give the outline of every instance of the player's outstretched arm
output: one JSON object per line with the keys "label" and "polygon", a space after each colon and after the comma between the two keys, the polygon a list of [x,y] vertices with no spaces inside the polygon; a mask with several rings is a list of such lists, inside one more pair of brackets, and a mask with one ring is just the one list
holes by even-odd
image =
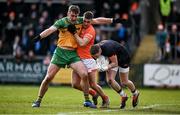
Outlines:
{"label": "player's outstretched arm", "polygon": [[115,23],[113,24],[118,23],[123,23],[128,20],[117,18],[109,18],[101,17],[97,17],[99,18],[95,18],[92,20],[92,24],[108,24]]}
{"label": "player's outstretched arm", "polygon": [[48,36],[57,30],[58,29],[54,26],[49,27],[48,29],[46,29],[38,35],[37,36],[33,38],[33,42],[36,42]]}
{"label": "player's outstretched arm", "polygon": [[99,18],[93,18],[92,23],[93,24],[111,24],[113,20],[113,18],[109,18],[101,17],[97,17]]}

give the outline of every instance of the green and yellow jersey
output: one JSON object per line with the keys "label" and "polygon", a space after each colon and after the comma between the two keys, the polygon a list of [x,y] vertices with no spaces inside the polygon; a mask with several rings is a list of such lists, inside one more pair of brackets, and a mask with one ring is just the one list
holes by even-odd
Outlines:
{"label": "green and yellow jersey", "polygon": [[[68,17],[64,17],[64,18],[58,20],[52,25],[54,26],[58,29],[59,33],[58,37],[59,37],[58,39],[57,46],[62,47],[64,47],[75,48],[73,49],[77,48],[77,43],[74,37],[67,29],[68,25],[70,25],[71,24],[68,19]],[[83,17],[78,17],[76,22],[75,25],[77,29],[77,33],[80,34],[81,29],[83,21]]]}

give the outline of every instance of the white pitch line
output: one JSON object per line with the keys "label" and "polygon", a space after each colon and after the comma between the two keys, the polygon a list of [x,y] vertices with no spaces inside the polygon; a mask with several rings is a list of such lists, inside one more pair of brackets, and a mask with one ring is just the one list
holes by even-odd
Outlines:
{"label": "white pitch line", "polygon": [[[104,112],[112,112],[121,111],[122,109],[113,110],[110,108],[106,110],[99,109],[101,110],[99,111],[91,111],[77,112],[79,111],[71,112],[61,112],[57,114],[59,115],[65,115],[80,114],[90,114]],[[126,110],[141,109],[149,109],[162,106],[178,106],[176,105],[180,106],[180,104],[155,104],[151,105],[143,106],[139,106],[136,108],[126,108],[122,110]]]}
{"label": "white pitch line", "polygon": [[137,108],[148,109],[162,106],[178,106],[176,105],[180,106],[180,104],[152,104],[154,105],[142,106],[141,106]]}
{"label": "white pitch line", "polygon": [[160,104],[153,104],[155,105],[151,105],[139,107],[139,108],[146,109],[154,108],[160,106]]}
{"label": "white pitch line", "polygon": [[77,112],[78,111],[74,112],[66,112],[58,113],[58,115],[64,115],[77,114],[85,114],[89,113],[87,114],[91,113],[90,114],[104,112],[111,112],[118,111],[120,110],[115,110],[107,109],[109,110],[105,110],[95,111],[91,111]]}

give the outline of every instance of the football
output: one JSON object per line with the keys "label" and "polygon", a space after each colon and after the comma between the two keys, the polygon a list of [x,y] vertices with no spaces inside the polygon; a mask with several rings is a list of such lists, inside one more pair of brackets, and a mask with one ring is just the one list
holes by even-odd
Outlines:
{"label": "football", "polygon": [[109,61],[108,57],[106,57],[102,55],[100,56],[96,59],[97,67],[100,72],[106,71],[108,69],[106,69],[109,63]]}

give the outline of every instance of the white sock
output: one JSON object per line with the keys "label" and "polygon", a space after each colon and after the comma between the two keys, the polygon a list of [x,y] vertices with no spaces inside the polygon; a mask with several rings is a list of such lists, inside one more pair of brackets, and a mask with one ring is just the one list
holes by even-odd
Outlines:
{"label": "white sock", "polygon": [[122,95],[122,97],[126,96],[126,94],[122,89],[120,93],[119,93],[121,97]]}
{"label": "white sock", "polygon": [[138,94],[138,93],[137,89],[134,93],[132,93],[133,96]]}

